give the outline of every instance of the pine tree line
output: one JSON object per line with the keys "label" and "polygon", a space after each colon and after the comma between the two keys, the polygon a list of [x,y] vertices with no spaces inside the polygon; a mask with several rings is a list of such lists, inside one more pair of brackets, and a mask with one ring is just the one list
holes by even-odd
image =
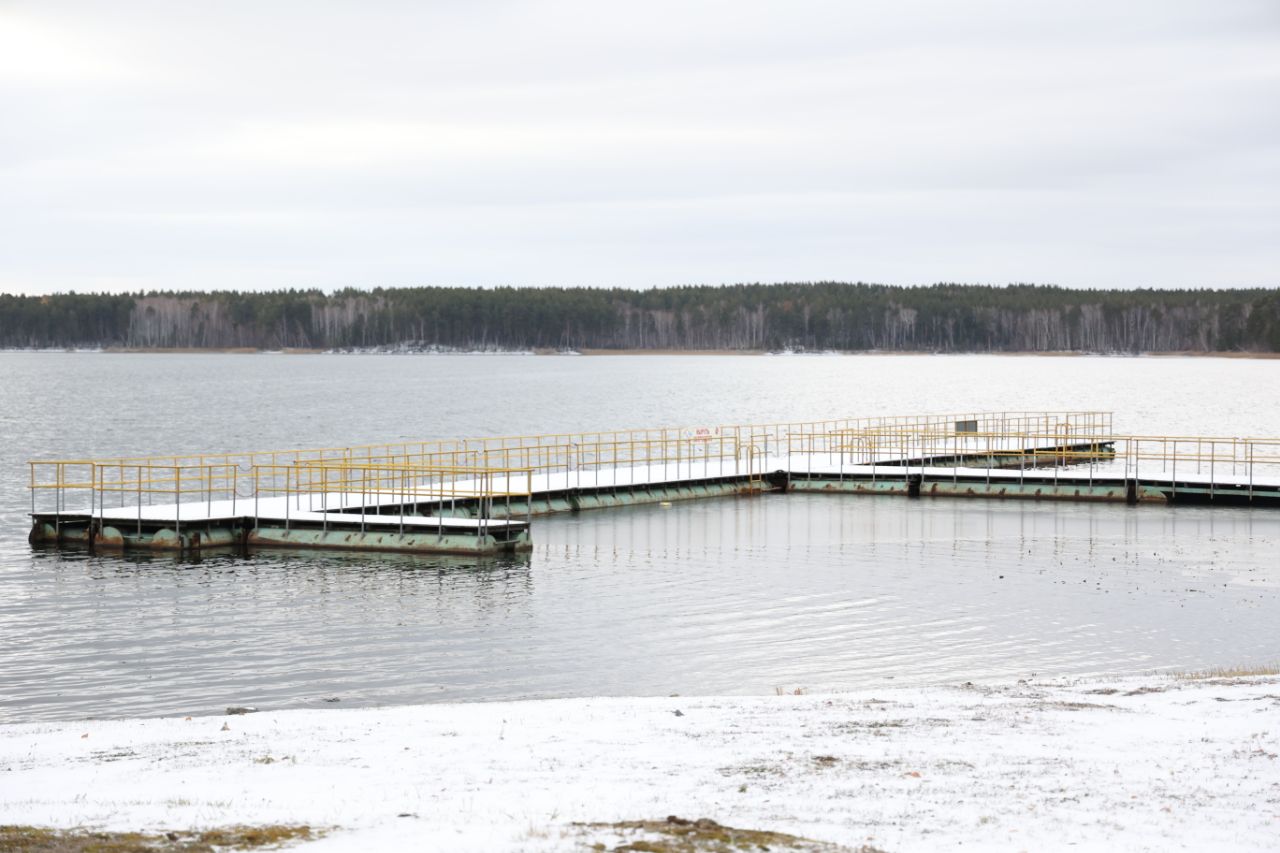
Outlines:
{"label": "pine tree line", "polygon": [[0,347],[246,348],[351,348],[408,346],[478,349],[906,350],[948,352],[1051,351],[1114,352],[1173,351],[1280,351],[1280,290],[1082,290],[1030,285],[997,287],[944,284],[918,288],[823,282],[679,287],[642,290],[575,288],[472,288],[430,287],[370,290],[183,293],[0,295]]}

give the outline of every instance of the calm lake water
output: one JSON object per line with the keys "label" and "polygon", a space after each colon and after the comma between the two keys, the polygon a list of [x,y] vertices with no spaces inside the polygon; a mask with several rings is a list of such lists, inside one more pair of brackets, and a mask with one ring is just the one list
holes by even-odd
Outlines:
{"label": "calm lake water", "polygon": [[270,553],[181,561],[168,557],[93,557],[73,551],[32,551],[27,544],[26,458],[331,445],[444,436],[770,421],[951,410],[1069,408],[1111,409],[1121,432],[1276,435],[1280,430],[1280,361],[956,356],[743,357],[305,356],[0,354],[0,721],[212,712],[237,704],[283,708],[590,695],[731,694],[1037,675],[1114,674],[1280,661],[1280,511],[1106,506],[802,495],[720,499],[535,519],[533,552],[517,559],[477,561],[314,553]]}

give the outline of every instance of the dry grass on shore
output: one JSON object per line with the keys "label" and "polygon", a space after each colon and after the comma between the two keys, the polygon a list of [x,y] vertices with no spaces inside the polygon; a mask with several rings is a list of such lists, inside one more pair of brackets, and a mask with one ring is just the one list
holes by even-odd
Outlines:
{"label": "dry grass on shore", "polygon": [[[133,832],[105,832],[82,829],[59,829],[25,826],[0,826],[0,851],[19,850],[34,853],[210,853],[227,850],[279,849],[319,838],[321,834],[306,826],[235,827],[205,831]],[[628,853],[736,853],[761,850],[792,851],[796,853],[839,853],[850,848],[774,831],[734,828],[706,818],[691,820],[669,815],[665,820],[574,824],[578,833],[594,838],[609,837],[612,844],[580,838],[582,849]],[[883,853],[876,848],[865,846],[850,853]]]}
{"label": "dry grass on shore", "polygon": [[1202,670],[1177,673],[1176,678],[1190,681],[1224,679],[1250,678],[1280,675],[1280,663],[1273,663],[1251,666],[1218,667]]}
{"label": "dry grass on shore", "polygon": [[176,831],[153,833],[131,832],[103,832],[80,829],[57,829],[27,826],[0,826],[0,851],[29,851],[33,853],[211,853],[224,850],[249,850],[279,847],[318,838],[322,834],[306,826],[282,826],[236,827],[199,831]]}

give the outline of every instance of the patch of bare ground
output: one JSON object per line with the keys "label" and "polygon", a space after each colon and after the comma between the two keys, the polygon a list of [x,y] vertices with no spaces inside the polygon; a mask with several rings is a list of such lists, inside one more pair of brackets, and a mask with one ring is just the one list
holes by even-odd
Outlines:
{"label": "patch of bare ground", "polygon": [[1125,696],[1136,696],[1157,693],[1163,693],[1167,689],[1164,687],[1140,686],[1124,693]]}
{"label": "patch of bare ground", "polygon": [[1051,701],[1038,703],[1036,707],[1045,710],[1069,710],[1073,711],[1088,710],[1110,710],[1114,711],[1123,710],[1119,706],[1106,704],[1088,702],[1072,701]]}
{"label": "patch of bare ground", "polygon": [[589,844],[588,849],[618,853],[744,853],[748,851],[804,851],[808,853],[884,853],[870,846],[852,848],[778,832],[728,827],[707,818],[689,820],[672,815],[661,821],[629,821],[614,823],[574,824],[593,835],[607,834],[621,840],[612,846],[600,841]]}
{"label": "patch of bare ground", "polygon": [[0,826],[0,851],[29,851],[33,853],[211,853],[224,850],[273,849],[321,837],[322,833],[307,826],[239,826],[199,831],[173,831],[153,833],[131,832],[105,832],[82,829],[60,829],[26,826]]}
{"label": "patch of bare ground", "polygon": [[724,776],[744,776],[759,779],[774,777],[782,777],[786,775],[786,771],[781,763],[763,760],[730,766],[720,767],[717,772]]}
{"label": "patch of bare ground", "polygon": [[883,720],[859,720],[836,723],[831,726],[832,730],[838,732],[864,730],[870,730],[874,731],[907,727],[911,722],[904,719],[887,719]]}
{"label": "patch of bare ground", "polygon": [[1111,696],[1119,694],[1126,696],[1136,696],[1166,692],[1167,686],[1148,686],[1144,685],[1126,691],[1122,691],[1117,688],[1102,688],[1086,690],[1082,692],[1086,695],[1094,695]]}

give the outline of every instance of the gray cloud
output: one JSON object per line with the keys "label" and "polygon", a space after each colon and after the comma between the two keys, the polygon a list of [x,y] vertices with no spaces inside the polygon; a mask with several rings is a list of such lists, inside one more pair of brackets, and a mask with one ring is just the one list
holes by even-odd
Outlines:
{"label": "gray cloud", "polygon": [[500,283],[621,285],[829,278],[903,283],[1039,281],[1078,286],[1223,286],[1280,284],[1280,8],[1273,2],[932,2],[653,3],[629,7],[595,3],[28,3],[0,1],[0,288],[7,291]]}

